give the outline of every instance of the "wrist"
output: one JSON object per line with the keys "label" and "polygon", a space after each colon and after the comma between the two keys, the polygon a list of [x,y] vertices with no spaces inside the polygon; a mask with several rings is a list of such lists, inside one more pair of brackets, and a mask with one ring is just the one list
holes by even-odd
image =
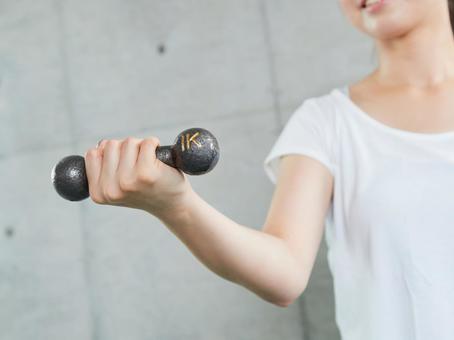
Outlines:
{"label": "wrist", "polygon": [[183,220],[187,219],[192,208],[192,205],[195,201],[197,194],[190,186],[185,192],[180,195],[168,208],[162,208],[157,211],[147,211],[155,216],[165,224],[178,224]]}

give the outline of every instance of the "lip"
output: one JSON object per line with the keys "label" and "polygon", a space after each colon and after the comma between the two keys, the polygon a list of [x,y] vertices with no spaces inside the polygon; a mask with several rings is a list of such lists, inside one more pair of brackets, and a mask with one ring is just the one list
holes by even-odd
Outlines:
{"label": "lip", "polygon": [[378,12],[387,4],[389,0],[380,0],[377,2],[373,4],[369,5],[367,5],[367,1],[369,0],[361,0],[361,5],[360,9],[361,11],[365,11],[370,14],[374,14]]}
{"label": "lip", "polygon": [[357,6],[361,9],[365,7],[367,0],[360,0],[359,2],[359,6]]}

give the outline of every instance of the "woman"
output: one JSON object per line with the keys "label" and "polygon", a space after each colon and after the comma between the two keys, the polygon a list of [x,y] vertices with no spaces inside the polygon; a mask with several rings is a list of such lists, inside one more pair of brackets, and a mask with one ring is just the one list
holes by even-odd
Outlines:
{"label": "woman", "polygon": [[193,191],[185,175],[152,157],[160,141],[155,137],[145,139],[105,140],[85,154],[91,197],[97,203],[142,209],[156,216],[211,270],[226,279],[243,286],[269,302],[284,307],[296,300],[306,287],[323,234],[325,222],[329,264],[334,278],[337,323],[344,340],[379,340],[446,340],[454,338],[454,44],[449,13],[448,0],[341,0],[341,6],[355,27],[374,39],[379,59],[378,69],[357,83],[334,89],[326,95],[307,99],[290,118],[264,163],[266,174],[277,184],[263,230],[256,230],[236,223],[216,210]]}

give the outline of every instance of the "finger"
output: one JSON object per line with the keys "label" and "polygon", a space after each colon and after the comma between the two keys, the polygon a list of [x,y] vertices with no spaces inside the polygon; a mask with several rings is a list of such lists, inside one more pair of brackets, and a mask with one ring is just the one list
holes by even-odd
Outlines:
{"label": "finger", "polygon": [[136,164],[138,157],[140,145],[142,139],[132,138],[134,137],[129,137],[123,141],[121,146],[120,153],[120,158],[119,162],[118,171],[119,176],[121,176],[132,172]]}
{"label": "finger", "polygon": [[157,161],[156,154],[156,149],[160,144],[159,139],[155,137],[151,137],[145,139],[140,143],[138,159],[137,160],[137,168],[143,171],[146,171],[153,168]]}
{"label": "finger", "polygon": [[105,139],[101,139],[97,144],[96,148],[99,150],[99,154],[102,158],[103,154],[105,145],[107,142],[107,140]]}
{"label": "finger", "polygon": [[101,179],[102,183],[113,183],[116,177],[117,168],[119,163],[120,151],[120,140],[109,140],[105,142],[102,160]]}
{"label": "finger", "polygon": [[97,186],[98,180],[100,175],[102,164],[102,160],[99,154],[99,150],[95,148],[93,148],[88,150],[85,154],[85,164],[87,177],[89,185],[89,186],[93,187]]}

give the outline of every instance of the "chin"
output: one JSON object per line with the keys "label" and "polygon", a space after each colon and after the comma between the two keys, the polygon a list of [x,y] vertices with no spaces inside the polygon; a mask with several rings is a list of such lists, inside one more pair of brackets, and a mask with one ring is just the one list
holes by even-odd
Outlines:
{"label": "chin", "polygon": [[386,23],[376,22],[375,23],[361,27],[360,28],[362,32],[375,39],[382,40],[389,40],[398,38],[404,36],[413,30],[416,26],[410,24],[406,25],[401,22],[390,22]]}
{"label": "chin", "polygon": [[375,16],[361,15],[357,17],[357,27],[366,34],[376,39],[387,40],[400,37],[405,35],[417,27],[417,23],[418,19],[416,15],[412,16],[406,11],[396,9],[392,11],[386,11]]}

